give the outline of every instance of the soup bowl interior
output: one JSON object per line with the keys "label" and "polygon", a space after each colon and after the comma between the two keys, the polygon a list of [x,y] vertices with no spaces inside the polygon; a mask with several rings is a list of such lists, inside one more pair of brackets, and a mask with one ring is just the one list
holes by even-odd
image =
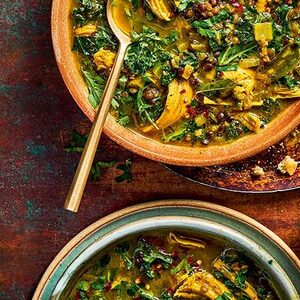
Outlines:
{"label": "soup bowl interior", "polygon": [[161,231],[174,231],[197,237],[212,239],[244,251],[258,266],[268,274],[274,288],[282,299],[297,299],[300,292],[299,261],[288,247],[277,237],[260,224],[245,216],[236,212],[216,205],[208,204],[204,202],[182,201],[166,201],[140,205],[117,212],[92,225],[77,236],[62,251],[49,267],[39,285],[33,299],[64,299],[79,277],[86,269],[90,261],[94,260],[101,251],[117,241],[144,233],[157,233]]}
{"label": "soup bowl interior", "polygon": [[[216,145],[212,146],[196,146],[167,144],[155,139],[142,134],[129,128],[126,128],[118,124],[113,116],[109,114],[106,121],[104,131],[107,136],[124,147],[132,151],[145,157],[165,163],[186,166],[203,166],[223,164],[237,161],[256,154],[279,141],[300,123],[300,101],[293,101],[279,116],[269,123],[267,127],[256,134],[248,135],[229,143],[220,146]],[[95,116],[95,111],[88,101],[88,90],[80,71],[79,61],[77,56],[72,50],[72,36],[73,34],[71,12],[74,2],[66,0],[54,0],[52,12],[52,36],[55,53],[59,69],[67,87],[75,100],[81,109],[92,122]]]}

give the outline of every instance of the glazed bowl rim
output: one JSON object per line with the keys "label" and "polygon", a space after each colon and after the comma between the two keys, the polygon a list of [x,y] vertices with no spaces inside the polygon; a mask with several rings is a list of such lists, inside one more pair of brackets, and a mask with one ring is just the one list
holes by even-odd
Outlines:
{"label": "glazed bowl rim", "polygon": [[[150,159],[169,164],[185,166],[205,166],[225,164],[241,160],[254,155],[274,144],[278,142],[291,131],[300,123],[300,101],[294,101],[263,130],[256,134],[247,135],[232,142],[221,146],[216,145],[207,147],[167,144],[141,134],[136,131],[119,125],[111,114],[108,115],[104,129],[105,134],[120,145],[131,151]],[[71,51],[72,41],[72,30],[70,12],[72,5],[72,1],[64,0],[53,0],[51,24],[52,28],[52,38],[55,55],[60,72],[66,85],[77,104],[89,119],[93,122],[95,115],[95,111],[88,102],[87,97],[87,88],[80,72],[76,55]]]}

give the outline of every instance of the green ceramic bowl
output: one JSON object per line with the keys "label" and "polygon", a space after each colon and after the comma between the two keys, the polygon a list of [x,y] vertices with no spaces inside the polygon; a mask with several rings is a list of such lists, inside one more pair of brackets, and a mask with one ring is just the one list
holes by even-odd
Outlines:
{"label": "green ceramic bowl", "polygon": [[41,280],[32,300],[65,299],[64,292],[74,278],[84,267],[85,263],[91,259],[97,252],[118,240],[130,235],[143,232],[164,229],[187,231],[225,241],[243,250],[264,270],[269,273],[280,298],[284,300],[293,300],[300,299],[300,261],[282,240],[269,230],[254,220],[240,213],[224,207],[199,201],[181,200],[171,200],[143,204],[131,207],[112,214],[93,224],[79,234],[64,247],[48,268]]}

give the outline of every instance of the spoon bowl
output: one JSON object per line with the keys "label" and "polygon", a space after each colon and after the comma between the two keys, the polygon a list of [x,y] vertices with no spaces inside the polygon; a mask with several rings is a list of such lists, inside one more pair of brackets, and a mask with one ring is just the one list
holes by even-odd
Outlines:
{"label": "spoon bowl", "polygon": [[108,22],[111,29],[120,42],[128,45],[131,43],[130,34],[130,26],[129,24],[125,22],[120,22],[125,20],[126,16],[124,11],[122,10],[117,9],[118,5],[117,0],[108,0],[106,9],[107,17]]}

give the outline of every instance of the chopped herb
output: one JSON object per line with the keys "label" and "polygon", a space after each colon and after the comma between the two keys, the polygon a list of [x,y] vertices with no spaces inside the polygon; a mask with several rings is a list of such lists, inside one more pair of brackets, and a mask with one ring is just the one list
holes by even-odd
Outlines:
{"label": "chopped herb", "polygon": [[100,276],[97,281],[92,283],[92,285],[91,285],[93,289],[101,291],[104,291],[105,289],[105,285],[107,281],[106,277],[104,276]]}
{"label": "chopped herb", "polygon": [[162,69],[161,84],[164,86],[168,86],[172,80],[176,77],[176,73],[173,72],[172,69],[169,64],[164,66],[163,65]]}
{"label": "chopped herb", "polygon": [[291,89],[292,89],[298,86],[298,82],[297,81],[294,77],[289,76],[285,76],[279,79],[280,84],[284,85]]}
{"label": "chopped herb", "polygon": [[244,131],[239,121],[234,120],[234,121],[231,122],[227,128],[226,126],[226,135],[228,139],[235,139],[241,135]]}
{"label": "chopped herb", "polygon": [[90,283],[87,281],[84,280],[80,281],[77,285],[77,289],[85,292],[89,290],[90,288]]}
{"label": "chopped herb", "polygon": [[125,181],[130,182],[132,181],[132,176],[131,171],[132,161],[131,159],[127,159],[125,163],[118,166],[117,169],[123,171],[123,174],[115,178],[116,182],[121,182]]}
{"label": "chopped herb", "polygon": [[[85,146],[88,136],[89,135],[82,135],[77,132],[78,131],[73,130],[71,136],[71,140],[70,144],[66,147],[63,149],[67,152],[82,152]],[[99,148],[98,151],[100,150]]]}
{"label": "chopped herb", "polygon": [[102,174],[102,170],[106,168],[111,168],[115,166],[115,161],[105,162],[101,161],[97,161],[92,167],[90,173],[92,182],[93,181],[97,181],[101,178]]}
{"label": "chopped herb", "polygon": [[240,270],[237,275],[235,279],[235,282],[237,286],[241,288],[245,288],[245,281],[247,280],[248,274],[248,268],[247,268]]}

